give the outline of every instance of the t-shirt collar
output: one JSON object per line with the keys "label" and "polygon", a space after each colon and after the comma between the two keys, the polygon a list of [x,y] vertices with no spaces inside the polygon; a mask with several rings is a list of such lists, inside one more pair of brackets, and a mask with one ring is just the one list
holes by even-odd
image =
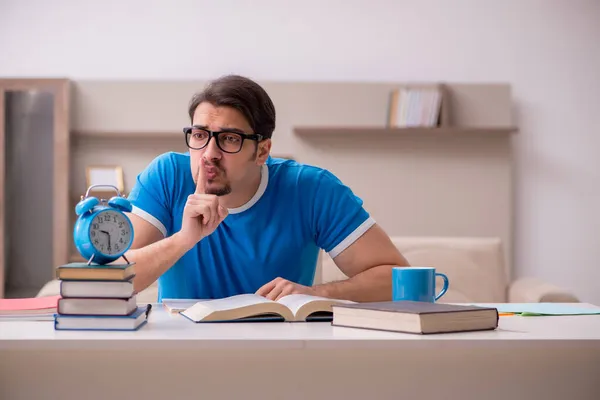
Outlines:
{"label": "t-shirt collar", "polygon": [[245,211],[252,207],[262,196],[266,190],[268,184],[269,178],[269,169],[267,165],[263,163],[261,170],[261,178],[259,186],[256,192],[252,198],[246,203],[238,207],[234,208],[228,208],[229,214],[237,214]]}

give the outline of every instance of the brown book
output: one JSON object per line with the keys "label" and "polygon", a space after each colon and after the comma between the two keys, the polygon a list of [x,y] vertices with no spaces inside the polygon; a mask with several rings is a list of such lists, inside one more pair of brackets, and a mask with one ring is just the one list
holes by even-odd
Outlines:
{"label": "brown book", "polygon": [[495,330],[498,326],[499,314],[496,308],[449,304],[407,301],[380,302],[345,304],[336,304],[332,305],[333,317],[332,325],[339,326],[422,334],[474,331],[485,330]]}
{"label": "brown book", "polygon": [[119,281],[125,281],[131,279],[134,275],[134,263],[128,264],[112,264],[102,265],[92,264],[88,265],[84,262],[75,262],[59,266],[56,271],[56,277],[60,280],[96,280]]}

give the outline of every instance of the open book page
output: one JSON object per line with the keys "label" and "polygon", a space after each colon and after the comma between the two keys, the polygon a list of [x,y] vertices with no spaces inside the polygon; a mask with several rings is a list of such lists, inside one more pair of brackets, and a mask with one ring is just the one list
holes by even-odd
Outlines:
{"label": "open book page", "polygon": [[272,303],[272,301],[262,296],[254,294],[243,294],[219,299],[200,301],[197,304],[209,306],[212,311],[217,311],[233,309],[239,308],[260,303]]}
{"label": "open book page", "polygon": [[181,312],[182,315],[196,322],[203,321],[220,321],[240,319],[268,314],[276,314],[281,316],[286,320],[291,320],[293,317],[289,309],[283,305],[256,294],[243,294],[220,299],[201,301]]}
{"label": "open book page", "polygon": [[322,297],[300,294],[293,294],[282,297],[277,301],[289,308],[294,315],[294,319],[297,321],[304,321],[312,315],[316,317],[319,315],[325,315],[328,320],[332,311],[331,305],[338,303],[354,303],[354,301],[334,299]]}

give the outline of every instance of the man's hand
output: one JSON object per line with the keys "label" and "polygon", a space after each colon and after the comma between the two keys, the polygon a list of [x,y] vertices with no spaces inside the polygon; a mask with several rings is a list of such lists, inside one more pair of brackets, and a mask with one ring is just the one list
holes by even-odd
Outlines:
{"label": "man's hand", "polygon": [[315,290],[311,287],[304,286],[287,280],[279,277],[264,285],[259,289],[257,290],[256,294],[266,297],[268,299],[276,301],[282,297],[291,294],[305,294],[314,296],[318,295]]}
{"label": "man's hand", "polygon": [[220,205],[217,196],[203,193],[200,184],[201,178],[198,176],[198,182],[195,193],[189,196],[184,209],[182,220],[182,226],[179,234],[184,239],[186,244],[191,248],[203,238],[211,234],[228,215],[228,210],[224,207]]}

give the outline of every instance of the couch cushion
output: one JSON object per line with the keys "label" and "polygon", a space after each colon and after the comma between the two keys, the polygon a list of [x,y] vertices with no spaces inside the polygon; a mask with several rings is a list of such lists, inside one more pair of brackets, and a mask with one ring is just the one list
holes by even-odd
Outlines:
{"label": "couch cushion", "polygon": [[[438,272],[446,273],[450,282],[448,292],[438,301],[443,302],[506,302],[507,279],[505,274],[501,242],[496,238],[406,237],[392,237],[392,241],[402,253],[412,266],[434,266]],[[321,253],[321,264],[318,270],[323,283],[348,278],[339,269],[334,262],[326,253]],[[438,293],[441,289],[443,282],[439,277],[436,281]]]}

